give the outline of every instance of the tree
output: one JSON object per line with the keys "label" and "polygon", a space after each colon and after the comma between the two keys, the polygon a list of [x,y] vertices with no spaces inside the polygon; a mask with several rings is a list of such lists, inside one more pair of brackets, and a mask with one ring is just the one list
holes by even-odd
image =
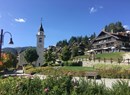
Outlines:
{"label": "tree", "polygon": [[77,42],[77,38],[73,36],[72,36],[68,42],[70,46],[71,45],[75,42]]}
{"label": "tree", "polygon": [[68,44],[67,40],[65,40],[57,42],[56,46],[60,47],[64,47],[64,46],[68,45]]}
{"label": "tree", "polygon": [[82,43],[80,43],[80,45],[78,47],[78,55],[84,55],[85,47],[86,46]]}
{"label": "tree", "polygon": [[25,54],[24,58],[25,58],[27,62],[33,65],[32,62],[36,61],[38,58],[39,57],[36,51],[36,49],[32,48],[27,49],[25,50]]}
{"label": "tree", "polygon": [[82,36],[78,36],[80,37],[77,37],[77,42],[78,44],[81,43],[82,39]]}
{"label": "tree", "polygon": [[1,69],[14,68],[16,68],[16,65],[18,61],[17,58],[18,57],[13,54],[9,53],[2,53],[1,57],[0,66]]}
{"label": "tree", "polygon": [[119,21],[115,23],[110,23],[110,24],[105,26],[105,31],[107,32],[111,32],[115,33],[120,32],[124,32],[125,30],[125,29],[120,21]]}
{"label": "tree", "polygon": [[122,32],[126,31],[125,30],[125,29],[122,24],[121,22],[116,22],[115,24],[117,31]]}
{"label": "tree", "polygon": [[93,35],[92,33],[88,40],[92,40],[96,38],[96,33],[94,31]]}
{"label": "tree", "polygon": [[46,52],[44,56],[45,56],[45,61],[47,62],[51,62],[55,63],[55,58],[56,60],[55,54],[50,50],[47,51],[49,52]]}
{"label": "tree", "polygon": [[78,48],[79,47],[75,46],[72,48],[72,52],[71,56],[74,57],[78,56]]}
{"label": "tree", "polygon": [[70,59],[71,55],[71,53],[68,47],[69,46],[64,46],[66,47],[63,47],[61,54],[61,59],[64,61],[68,61]]}

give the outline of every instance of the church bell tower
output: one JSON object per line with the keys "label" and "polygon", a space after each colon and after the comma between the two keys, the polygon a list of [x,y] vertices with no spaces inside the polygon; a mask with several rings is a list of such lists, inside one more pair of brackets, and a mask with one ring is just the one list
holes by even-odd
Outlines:
{"label": "church bell tower", "polygon": [[36,48],[38,56],[39,56],[37,61],[36,64],[37,62],[36,66],[40,66],[44,64],[44,37],[45,39],[44,30],[42,24],[42,22],[40,26],[40,27],[36,36],[37,38],[37,47]]}

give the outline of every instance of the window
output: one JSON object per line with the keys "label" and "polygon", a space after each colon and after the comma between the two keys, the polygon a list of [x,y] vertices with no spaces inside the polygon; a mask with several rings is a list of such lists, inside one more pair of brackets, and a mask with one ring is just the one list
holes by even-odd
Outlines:
{"label": "window", "polygon": [[39,42],[42,42],[42,38],[39,38]]}

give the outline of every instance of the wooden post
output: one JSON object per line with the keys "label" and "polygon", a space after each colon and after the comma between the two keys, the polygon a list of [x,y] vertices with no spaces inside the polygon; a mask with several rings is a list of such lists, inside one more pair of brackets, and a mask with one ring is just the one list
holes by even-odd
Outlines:
{"label": "wooden post", "polygon": [[118,62],[120,65],[121,61],[120,58],[118,58]]}
{"label": "wooden post", "polygon": [[106,58],[104,58],[104,63],[106,63]]}
{"label": "wooden post", "polygon": [[128,59],[128,63],[129,65],[129,60],[130,60],[128,57],[127,61]]}
{"label": "wooden post", "polygon": [[100,63],[100,59],[101,59],[99,56],[98,60]]}
{"label": "wooden post", "polygon": [[93,60],[94,60],[95,63],[95,56]]}
{"label": "wooden post", "polygon": [[111,57],[110,61],[111,59],[111,65],[113,61],[113,60]]}

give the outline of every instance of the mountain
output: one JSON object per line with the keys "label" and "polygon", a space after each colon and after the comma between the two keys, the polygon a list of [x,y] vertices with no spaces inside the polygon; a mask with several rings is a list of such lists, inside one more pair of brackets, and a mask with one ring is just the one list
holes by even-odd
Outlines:
{"label": "mountain", "polygon": [[3,47],[2,52],[7,52],[5,53],[9,52],[15,55],[17,55],[22,52],[28,48],[37,48],[35,47],[30,46],[26,47],[21,47],[9,48],[11,47],[4,48]]}

